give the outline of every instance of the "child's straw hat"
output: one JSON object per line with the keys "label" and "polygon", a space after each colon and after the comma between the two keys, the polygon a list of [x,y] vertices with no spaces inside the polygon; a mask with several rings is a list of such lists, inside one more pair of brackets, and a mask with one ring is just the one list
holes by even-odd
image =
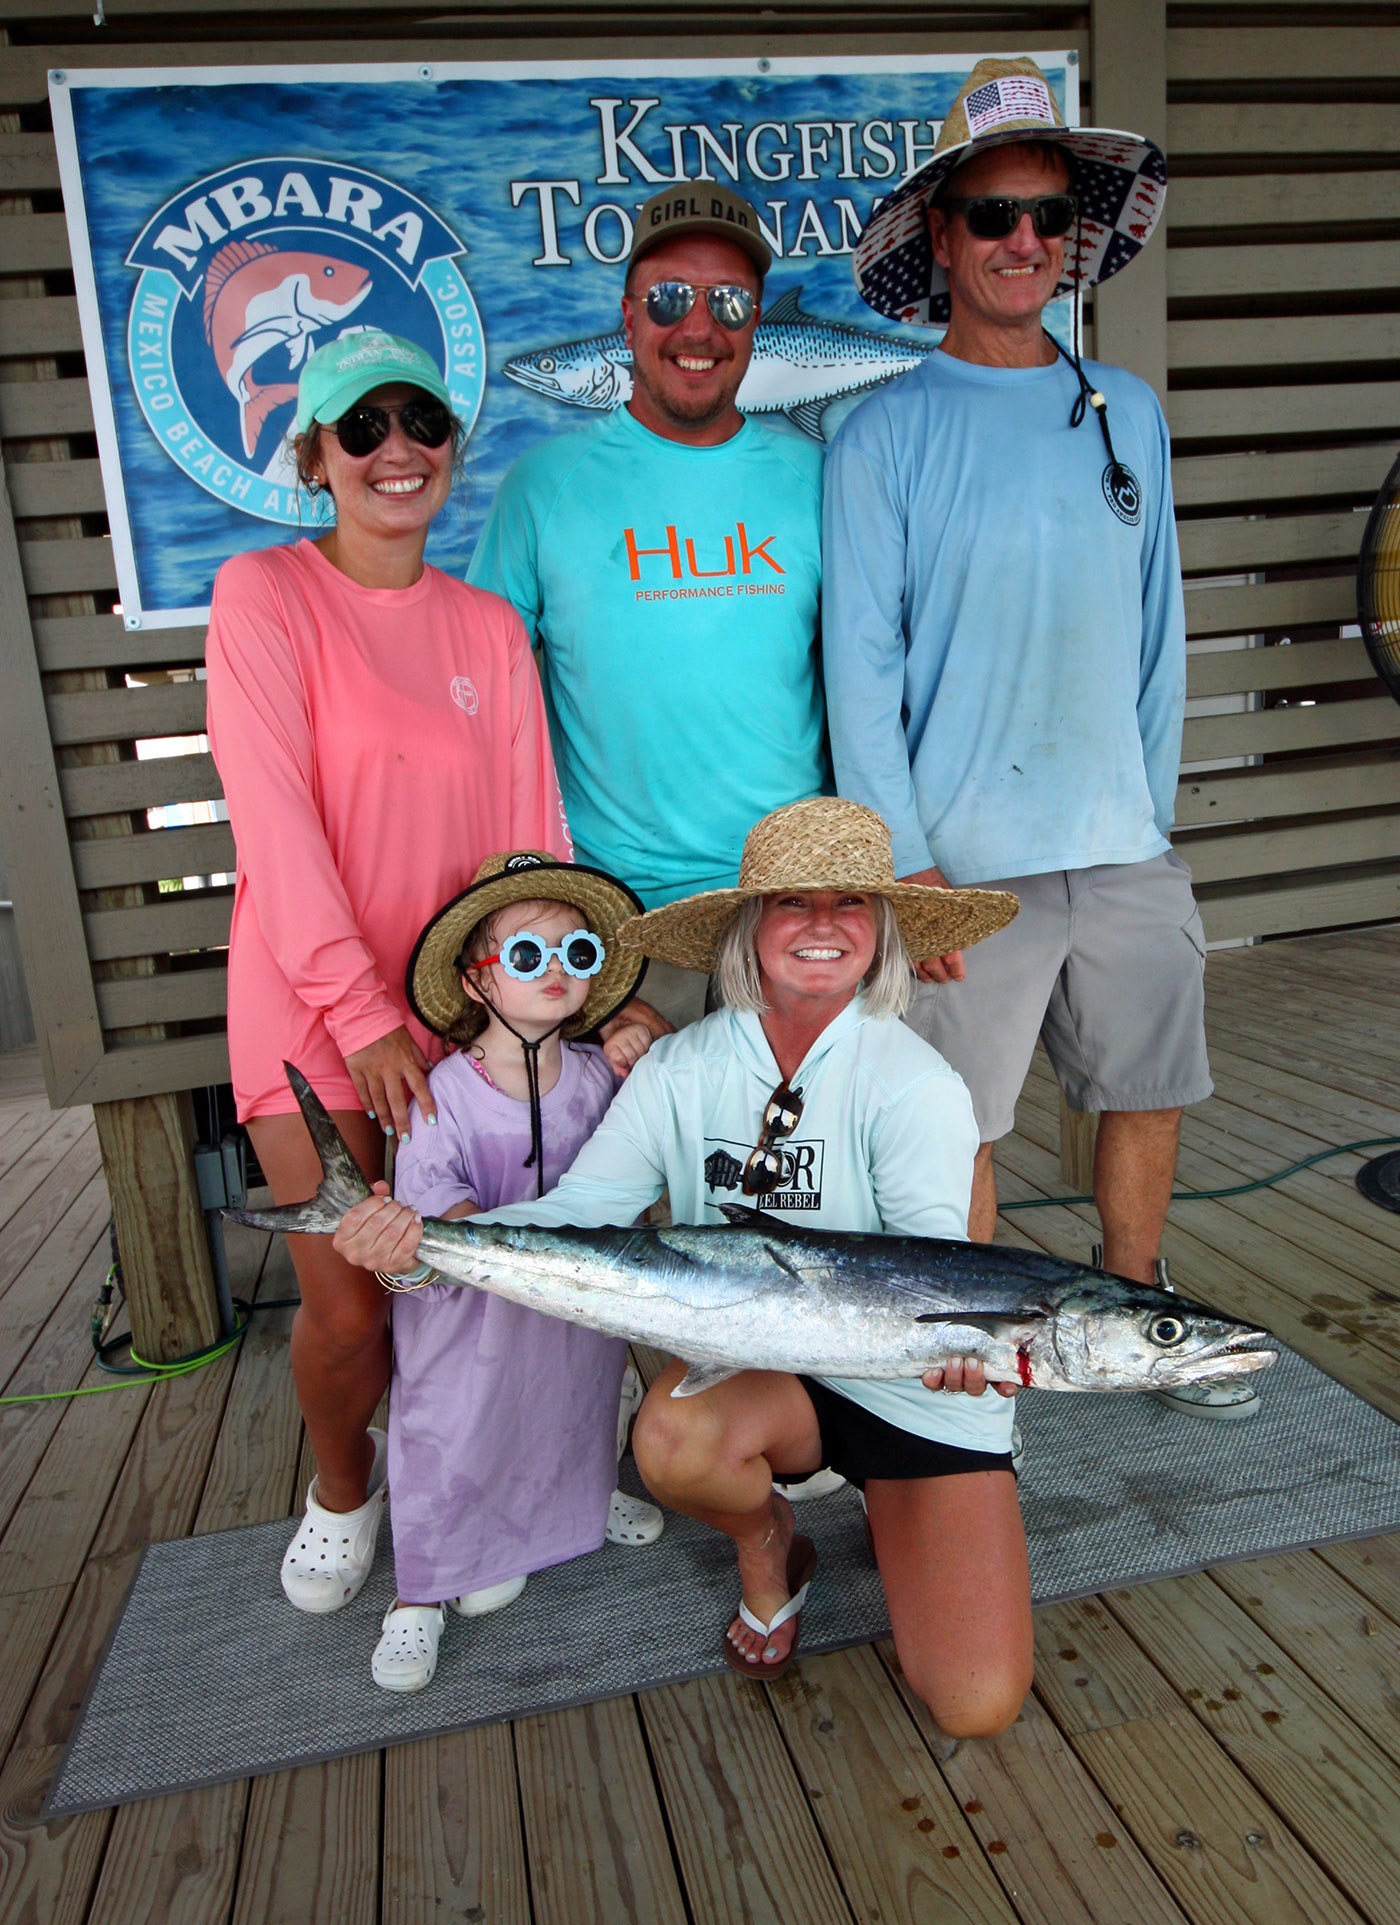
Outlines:
{"label": "child's straw hat", "polygon": [[617,939],[620,926],[643,909],[642,902],[628,886],[602,871],[582,864],[567,864],[542,851],[524,850],[494,854],[481,864],[472,883],[431,918],[417,940],[406,968],[406,990],[411,1009],[429,1029],[444,1035],[465,1012],[479,1009],[484,1028],[487,1011],[464,993],[457,961],[471,932],[480,921],[513,903],[538,899],[563,902],[578,909],[582,922],[602,939],[606,953],[600,974],[590,980],[589,994],[581,1010],[563,1026],[565,1035],[579,1035],[599,1026],[630,999],[646,967],[637,951],[624,949]]}

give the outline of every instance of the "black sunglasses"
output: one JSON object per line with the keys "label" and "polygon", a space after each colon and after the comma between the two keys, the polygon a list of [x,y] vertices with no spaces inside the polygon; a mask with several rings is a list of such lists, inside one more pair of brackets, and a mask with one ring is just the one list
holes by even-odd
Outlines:
{"label": "black sunglasses", "polygon": [[361,458],[370,454],[386,440],[392,421],[397,420],[406,437],[427,448],[440,448],[453,434],[453,418],[449,409],[435,398],[407,400],[401,407],[387,409],[363,402],[345,414],[331,427],[345,453],[353,458]]}
{"label": "black sunglasses", "polygon": [[704,291],[709,312],[717,323],[732,333],[741,330],[752,320],[756,298],[749,289],[739,285],[727,284],[702,287],[683,281],[666,280],[655,283],[646,291],[645,302],[648,315],[654,324],[663,327],[673,327],[692,311],[698,294]]}
{"label": "black sunglasses", "polygon": [[1024,213],[1030,213],[1035,234],[1044,239],[1064,237],[1074,223],[1078,206],[1074,194],[1056,193],[1026,199],[1007,196],[980,196],[968,198],[945,198],[935,204],[948,212],[961,212],[969,232],[976,238],[989,241],[1003,239],[1013,233]]}
{"label": "black sunglasses", "polygon": [[797,1127],[803,1112],[803,1100],[801,1088],[793,1089],[784,1080],[772,1093],[765,1106],[759,1143],[747,1159],[741,1178],[742,1192],[747,1195],[767,1195],[779,1186],[783,1172],[783,1158],[775,1146],[780,1139],[790,1136]]}

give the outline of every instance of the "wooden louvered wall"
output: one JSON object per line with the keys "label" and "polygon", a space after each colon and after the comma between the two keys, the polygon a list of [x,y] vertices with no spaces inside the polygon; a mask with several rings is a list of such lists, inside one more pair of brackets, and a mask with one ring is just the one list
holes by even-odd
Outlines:
{"label": "wooden louvered wall", "polygon": [[1173,169],[1166,238],[1101,298],[1104,347],[1167,392],[1188,592],[1193,710],[1187,729],[1186,761],[1233,765],[1182,779],[1178,814],[1213,938],[1262,935],[1391,917],[1400,909],[1400,719],[1341,626],[1354,619],[1354,567],[1362,516],[1400,441],[1400,19],[1392,6],[1171,8],[1155,0],[1099,0],[1096,15],[1060,5],[839,7],[785,0],[759,8],[690,1],[666,13],[607,3],[566,20],[524,0],[418,25],[407,7],[305,0],[296,12],[114,0],[101,27],[67,0],[0,0],[0,437],[14,523],[0,516],[0,820],[51,1097],[58,1103],[137,1097],[223,1080],[227,889],[163,893],[162,880],[230,871],[233,845],[226,824],[149,830],[146,809],[220,794],[207,752],[136,761],[136,739],[199,735],[202,630],[129,634],[109,610],[116,595],[45,92],[48,68],[566,56],[1078,47],[1084,68],[1083,113],[1165,134]]}

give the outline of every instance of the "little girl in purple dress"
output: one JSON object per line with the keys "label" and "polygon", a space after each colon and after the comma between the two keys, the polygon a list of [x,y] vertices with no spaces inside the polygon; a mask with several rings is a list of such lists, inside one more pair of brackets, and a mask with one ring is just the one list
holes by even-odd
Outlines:
{"label": "little girl in purple dress", "polygon": [[[468,1618],[500,1608],[520,1595],[527,1574],[595,1550],[605,1540],[640,1545],[661,1534],[660,1511],[615,1489],[625,1344],[481,1293],[409,1276],[394,1302],[388,1462],[397,1592],[372,1659],[373,1680],[386,1690],[415,1691],[431,1682],[445,1620],[443,1601]],[[636,1023],[614,1031],[603,1048],[562,1040],[597,1027],[631,997],[643,964],[615,944],[616,927],[642,907],[630,890],[602,872],[531,850],[488,858],[469,888],[438,912],[422,933],[408,965],[409,1000],[418,1017],[459,1046],[429,1076],[438,1122],[428,1127],[416,1107],[395,1164],[395,1196],[425,1216],[455,1218],[541,1194],[556,1185],[606,1111],[619,1081],[650,1044],[650,1031]]]}

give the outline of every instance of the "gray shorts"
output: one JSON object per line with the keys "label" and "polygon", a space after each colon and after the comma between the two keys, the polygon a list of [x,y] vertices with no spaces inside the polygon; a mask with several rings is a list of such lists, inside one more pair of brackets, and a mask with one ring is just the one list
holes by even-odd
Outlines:
{"label": "gray shorts", "polygon": [[1089,1112],[1169,1109],[1202,1101],[1212,1092],[1204,1032],[1204,936],[1185,861],[1171,852],[1148,861],[1013,878],[984,885],[1016,893],[1022,906],[1014,922],[966,952],[964,983],[919,986],[905,1020],[959,1071],[971,1094],[982,1142],[992,1141],[1013,1129],[1015,1108],[1039,1034],[1071,1108]]}

